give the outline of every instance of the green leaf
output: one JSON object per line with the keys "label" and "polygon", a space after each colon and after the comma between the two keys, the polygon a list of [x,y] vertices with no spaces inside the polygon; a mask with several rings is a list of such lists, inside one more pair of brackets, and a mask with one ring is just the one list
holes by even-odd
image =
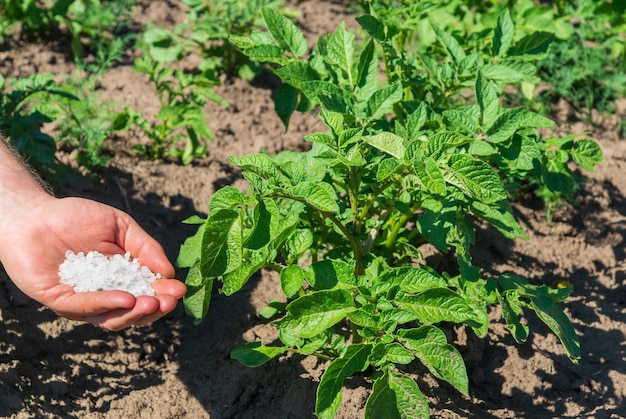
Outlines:
{"label": "green leaf", "polygon": [[571,155],[574,161],[581,167],[586,170],[593,172],[596,170],[595,165],[604,162],[604,156],[600,146],[595,141],[582,139],[574,142],[574,146],[571,151]]}
{"label": "green leaf", "polygon": [[479,120],[480,116],[479,106],[467,106],[446,110],[443,111],[443,115],[448,123],[453,128],[460,131],[466,135],[473,135],[478,131],[480,124]]}
{"label": "green leaf", "polygon": [[276,91],[274,103],[276,113],[284,124],[286,130],[288,130],[290,118],[296,109],[298,102],[299,90],[288,84],[282,84]]}
{"label": "green leaf", "polygon": [[423,184],[426,191],[443,196],[445,196],[447,190],[445,180],[442,172],[436,162],[432,157],[426,157],[423,162],[416,161],[413,167],[417,176]]}
{"label": "green leaf", "polygon": [[524,343],[528,337],[529,333],[529,327],[521,323],[516,312],[513,309],[506,296],[502,296],[500,292],[497,292],[498,301],[500,302],[503,317],[507,324],[507,327],[513,336],[517,343]]}
{"label": "green leaf", "polygon": [[377,72],[379,63],[374,43],[371,39],[358,57],[359,59],[357,67],[358,70],[356,83],[358,88],[357,94],[357,98],[359,102],[367,101],[378,88],[378,81]]}
{"label": "green leaf", "polygon": [[421,418],[426,419],[430,417],[430,412],[427,400],[421,392],[416,382],[410,377],[398,372],[387,369],[384,374],[378,377],[373,384],[372,392],[367,401],[364,414],[365,419],[390,419]]}
{"label": "green leaf", "polygon": [[265,249],[261,251],[253,251],[251,257],[243,263],[239,261],[240,264],[234,269],[229,272],[222,277],[223,285],[219,292],[225,295],[231,295],[240,290],[254,274],[266,265],[268,251]]}
{"label": "green leaf", "polygon": [[509,9],[505,8],[503,12],[498,16],[495,29],[494,30],[494,35],[492,47],[492,56],[504,56],[507,52],[512,42],[515,30],[510,15]]}
{"label": "green leaf", "polygon": [[386,26],[382,21],[375,17],[370,14],[366,14],[361,16],[355,17],[357,21],[361,26],[372,38],[379,42],[385,41],[386,37]]}
{"label": "green leaf", "polygon": [[356,281],[354,279],[353,266],[345,262],[337,260],[326,260],[315,262],[305,268],[305,276],[310,285],[316,289],[331,289],[342,283],[347,284],[356,285]]}
{"label": "green leaf", "polygon": [[343,356],[332,361],[322,376],[317,392],[315,413],[319,419],[333,419],[341,403],[341,392],[344,380],[352,375],[353,373],[365,370],[369,364],[368,359],[372,349],[372,345],[366,344],[354,344],[347,347]]}
{"label": "green leaf", "polygon": [[381,161],[377,168],[376,179],[381,182],[384,181],[390,177],[401,172],[404,167],[400,161],[394,158],[388,158]]}
{"label": "green leaf", "polygon": [[260,61],[265,61],[283,63],[281,62],[285,61],[282,57],[284,53],[284,49],[278,46],[274,45],[257,45],[246,49],[245,52],[246,55],[251,58]]}
{"label": "green leaf", "polygon": [[355,35],[345,29],[345,23],[343,20],[339,25],[334,33],[329,36],[326,51],[327,55],[323,58],[330,63],[338,66],[348,78],[349,85],[353,87],[354,85],[352,73],[354,57],[354,49]]}
{"label": "green leaf", "polygon": [[304,273],[301,267],[297,265],[290,265],[283,269],[280,273],[280,277],[281,287],[284,293],[289,299],[299,292],[303,285],[304,281]]}
{"label": "green leaf", "polygon": [[497,117],[500,109],[498,92],[495,87],[484,75],[482,71],[479,71],[477,75],[475,88],[476,92],[476,96],[481,112],[481,126],[486,127],[490,127]]}
{"label": "green leaf", "polygon": [[308,205],[320,211],[334,214],[339,212],[339,206],[334,188],[329,183],[318,183],[306,181],[296,184],[291,193],[292,196],[301,200]]}
{"label": "green leaf", "polygon": [[399,159],[403,159],[405,152],[404,139],[390,132],[382,132],[378,134],[370,136],[363,136],[363,140],[368,144]]}
{"label": "green leaf", "polygon": [[231,358],[236,359],[244,365],[248,367],[257,367],[264,364],[274,358],[281,355],[287,351],[287,347],[273,347],[265,346],[260,342],[252,342],[231,351]]}
{"label": "green leaf", "polygon": [[287,306],[287,316],[277,322],[278,327],[297,337],[308,338],[316,336],[344,319],[348,314],[356,309],[354,301],[351,293],[342,289],[335,290],[325,290],[319,291],[303,296],[292,302]]}
{"label": "green leaf", "polygon": [[438,38],[442,44],[446,49],[454,61],[454,62],[458,64],[467,57],[465,52],[457,40],[452,35],[436,26],[432,25],[433,29],[437,35]]}
{"label": "green leaf", "polygon": [[403,89],[401,83],[395,83],[395,84],[381,88],[372,94],[367,103],[367,110],[370,120],[376,120],[381,118],[392,111],[395,104],[401,101],[403,97]]}
{"label": "green leaf", "polygon": [[423,326],[417,329],[402,329],[398,331],[398,338],[401,343],[413,352],[435,377],[446,381],[451,384],[462,393],[467,396],[469,395],[469,382],[466,369],[463,358],[454,346],[448,344],[444,333],[438,328],[434,326]]}
{"label": "green leaf", "polygon": [[576,365],[580,358],[580,343],[578,337],[572,324],[560,306],[558,305],[549,297],[540,296],[531,299],[531,304],[538,317],[555,333],[564,346],[571,361]]}
{"label": "green leaf", "polygon": [[262,178],[267,180],[275,178],[279,172],[276,163],[268,155],[260,153],[255,153],[237,157],[229,157],[229,161],[236,166],[242,169],[256,174]]}
{"label": "green leaf", "polygon": [[492,204],[507,198],[500,178],[495,170],[485,162],[473,158],[472,156],[464,154],[460,154],[451,156],[448,161],[448,167],[443,168],[445,178],[447,182],[456,186],[470,196],[482,201],[487,204]]}
{"label": "green leaf", "polygon": [[292,21],[278,12],[268,7],[262,9],[262,14],[267,27],[270,32],[280,47],[291,52],[297,57],[304,55],[308,49],[306,41],[302,33]]}
{"label": "green leaf", "polygon": [[202,223],[199,227],[195,234],[187,238],[183,243],[180,248],[176,263],[176,267],[188,268],[194,265],[201,257],[202,242],[204,235],[204,226],[205,220],[201,219]]}
{"label": "green leaf", "polygon": [[533,56],[533,59],[538,59],[543,57],[548,51],[549,46],[554,39],[554,34],[549,32],[539,31],[527,35],[518,41],[509,49],[508,54],[510,56],[519,56],[523,57],[528,56]]}
{"label": "green leaf", "polygon": [[195,265],[190,268],[185,280],[187,291],[183,301],[184,305],[185,313],[193,318],[195,325],[199,324],[201,320],[205,317],[209,307],[212,291],[214,279],[212,278],[203,277],[200,271],[199,264],[199,260]]}
{"label": "green leaf", "polygon": [[239,216],[238,211],[227,209],[220,209],[209,214],[205,225],[205,229],[202,244],[203,246],[200,259],[200,270],[203,276],[208,277],[215,277],[224,273],[228,265],[228,257],[227,253],[229,234],[232,227]]}
{"label": "green leaf", "polygon": [[473,201],[471,204],[472,213],[481,218],[486,220],[507,238],[511,239],[522,238],[528,240],[528,237],[523,229],[516,220],[509,205],[501,204],[502,205],[493,204],[489,205],[479,201]]}
{"label": "green leaf", "polygon": [[430,289],[420,294],[413,296],[403,296],[397,303],[398,307],[408,310],[418,315],[419,321],[425,324],[437,323],[443,321],[458,323],[474,320],[476,316],[474,309],[465,299],[451,290],[446,288],[438,288],[434,289]]}
{"label": "green leaf", "polygon": [[544,127],[549,128],[553,126],[554,122],[548,118],[536,113],[528,111],[522,108],[508,109],[502,110],[494,121],[487,128],[487,132],[488,136],[487,141],[494,143],[500,143],[510,139],[520,128],[537,128]]}
{"label": "green leaf", "polygon": [[447,285],[445,279],[428,269],[421,267],[399,267],[387,269],[379,278],[372,288],[376,295],[380,295],[391,287],[397,286],[406,293],[410,293],[417,294],[433,288],[443,288]]}

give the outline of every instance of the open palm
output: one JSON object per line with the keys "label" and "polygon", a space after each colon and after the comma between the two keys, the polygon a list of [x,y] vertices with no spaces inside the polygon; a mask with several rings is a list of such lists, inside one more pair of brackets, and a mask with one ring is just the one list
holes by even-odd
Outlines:
{"label": "open palm", "polygon": [[111,330],[118,330],[134,324],[139,325],[153,322],[174,309],[178,300],[184,295],[186,288],[180,281],[173,279],[159,279],[152,284],[157,295],[136,297],[124,291],[73,292],[73,287],[59,283],[58,268],[64,259],[66,251],[82,252],[97,251],[106,255],[130,253],[132,258],[138,258],[140,263],[165,278],[173,278],[174,271],[161,246],[153,239],[127,214],[109,206],[85,199],[75,198],[58,199],[50,197],[42,200],[14,218],[20,218],[10,224],[3,233],[4,238],[0,245],[0,253],[5,270],[17,286],[27,295],[50,308],[60,315],[70,319],[90,322]]}

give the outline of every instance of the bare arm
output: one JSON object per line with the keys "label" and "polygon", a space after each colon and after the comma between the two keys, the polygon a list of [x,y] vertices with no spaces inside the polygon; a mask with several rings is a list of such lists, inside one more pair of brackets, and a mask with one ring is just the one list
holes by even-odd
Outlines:
{"label": "bare arm", "polygon": [[142,263],[165,278],[173,278],[174,270],[160,245],[152,238],[127,214],[114,208],[89,200],[77,198],[58,199],[47,193],[26,167],[4,143],[0,141],[0,245],[0,261],[11,279],[24,293],[68,319],[90,322],[112,330],[117,330],[135,324],[146,324],[156,320],[174,309],[178,299],[184,295],[186,286],[174,279],[161,279],[153,284],[157,295],[153,297],[145,296],[136,297],[123,291],[110,291],[75,293],[71,287],[59,283],[58,268],[67,250],[87,252],[93,250],[109,255],[128,252]]}

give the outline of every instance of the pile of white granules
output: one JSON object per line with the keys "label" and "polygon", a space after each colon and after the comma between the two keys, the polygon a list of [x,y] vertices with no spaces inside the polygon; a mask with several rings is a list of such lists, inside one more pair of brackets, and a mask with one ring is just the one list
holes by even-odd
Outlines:
{"label": "pile of white granules", "polygon": [[148,268],[139,264],[138,259],[131,259],[128,251],[124,256],[117,254],[109,258],[99,252],[93,251],[86,253],[80,252],[76,254],[71,251],[66,251],[65,260],[59,267],[60,283],[73,286],[76,292],[111,290],[120,290],[128,292],[135,296],[146,295],[156,295],[151,285],[154,280],[160,278],[160,274],[155,274]]}

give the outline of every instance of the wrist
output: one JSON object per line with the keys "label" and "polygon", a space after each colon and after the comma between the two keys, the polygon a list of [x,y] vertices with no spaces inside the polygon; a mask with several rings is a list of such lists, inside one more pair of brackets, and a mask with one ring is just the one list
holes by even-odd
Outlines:
{"label": "wrist", "polygon": [[[24,222],[33,208],[45,205],[46,201],[54,199],[33,176],[17,155],[0,139],[0,231],[4,236],[2,242],[9,242],[4,244],[10,245],[11,238],[5,234],[25,227]],[[2,243],[0,243],[0,262],[2,259]]]}

